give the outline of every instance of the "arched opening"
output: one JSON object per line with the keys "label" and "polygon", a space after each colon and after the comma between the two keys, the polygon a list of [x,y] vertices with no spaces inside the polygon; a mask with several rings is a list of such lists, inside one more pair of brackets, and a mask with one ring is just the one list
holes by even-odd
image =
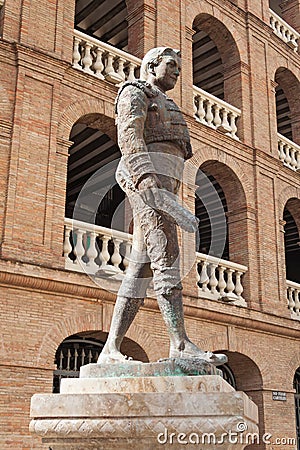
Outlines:
{"label": "arched opening", "polygon": [[218,367],[222,372],[223,379],[227,382],[235,389],[237,389],[235,377],[233,372],[229,365],[230,364],[224,364]]}
{"label": "arched opening", "polygon": [[217,97],[226,101],[237,107],[241,107],[241,97],[239,97],[241,90],[241,79],[239,71],[237,72],[236,67],[240,61],[239,51],[232,35],[226,27],[218,20],[207,14],[200,14],[194,19],[193,26],[195,33],[193,36],[193,84],[198,87]]}
{"label": "arched opening", "polygon": [[296,370],[293,383],[293,387],[295,390],[295,409],[296,427],[297,445],[297,449],[300,450],[300,367]]}
{"label": "arched opening", "polygon": [[284,229],[285,256],[286,270],[286,276],[287,280],[295,282],[300,284],[300,238],[299,234],[300,216],[300,200],[295,198],[289,200],[286,205],[284,209],[283,218],[285,222]]}
{"label": "arched opening", "polygon": [[200,239],[197,251],[224,259],[229,260],[228,224],[226,214],[228,210],[227,205],[226,198],[221,186],[211,174],[202,169],[197,171],[196,184],[198,187],[196,191],[195,208],[195,214],[199,221],[199,233]]}
{"label": "arched opening", "polygon": [[246,248],[247,235],[246,220],[240,220],[239,213],[246,208],[246,200],[244,191],[241,182],[233,171],[226,165],[217,161],[207,161],[200,166],[196,176],[196,183],[197,187],[195,199],[195,214],[200,220],[199,228],[200,240],[198,251],[224,259],[235,261],[241,264],[245,264],[245,250],[241,247],[240,242],[245,242],[245,248]]}
{"label": "arched opening", "polygon": [[248,262],[248,235],[247,212],[245,195],[241,184],[235,173],[226,165],[217,161],[206,161],[199,169],[196,176],[195,214],[199,219],[199,240],[196,244],[197,257],[198,285],[202,297],[229,302],[242,306],[247,306],[243,292],[248,288],[247,268]]}
{"label": "arched opening", "polygon": [[[56,368],[53,374],[53,393],[60,393],[60,387],[61,379],[66,378],[78,378],[80,373],[80,367],[87,364],[96,363],[107,338],[107,333],[99,331],[90,331],[76,334],[68,337],[58,346],[55,356],[55,360]],[[137,360],[144,362],[149,362],[147,355],[141,347],[135,342],[128,338],[124,338],[121,348],[122,353]]]}
{"label": "arched opening", "polygon": [[[237,352],[224,351],[220,351],[220,353],[225,353],[228,358],[228,364],[234,376],[236,385],[235,389],[239,391],[244,391],[252,400],[258,407],[260,434],[260,438],[265,433],[264,424],[264,416],[263,393],[263,383],[260,370],[254,361],[247,356]],[[245,448],[260,450],[262,446],[255,444]],[[261,438],[259,442],[262,442]]]}
{"label": "arched opening", "polygon": [[276,70],[275,81],[277,84],[275,91],[276,108],[277,128],[277,132],[297,144],[300,143],[299,129],[300,107],[298,99],[300,95],[300,85],[299,81],[292,72],[285,68],[282,67]]}
{"label": "arched opening", "polygon": [[125,0],[76,0],[75,13],[75,29],[76,29],[82,32],[125,51],[127,50],[128,42],[127,15],[127,9]]}
{"label": "arched opening", "polygon": [[[69,150],[66,201],[66,209],[65,213],[67,218],[73,218],[87,223],[91,223],[109,228],[111,227],[113,215],[120,204],[124,199],[124,193],[114,179],[114,172],[121,155],[119,148],[116,143],[115,128],[112,120],[98,114],[91,114],[81,117],[74,125],[70,135],[70,139],[73,143]],[[122,230],[124,225],[122,222],[122,214],[119,214],[118,229]]]}

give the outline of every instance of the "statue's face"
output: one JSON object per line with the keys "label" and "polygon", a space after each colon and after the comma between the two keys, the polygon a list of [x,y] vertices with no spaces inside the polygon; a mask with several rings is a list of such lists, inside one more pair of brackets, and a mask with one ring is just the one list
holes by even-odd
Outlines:
{"label": "statue's face", "polygon": [[163,57],[159,65],[154,68],[155,74],[155,84],[164,92],[165,92],[174,88],[181,70],[181,60],[175,53],[172,55],[167,55]]}

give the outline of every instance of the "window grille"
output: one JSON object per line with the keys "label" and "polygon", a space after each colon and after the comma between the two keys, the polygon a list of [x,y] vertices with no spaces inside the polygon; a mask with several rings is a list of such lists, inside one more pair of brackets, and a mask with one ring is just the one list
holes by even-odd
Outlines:
{"label": "window grille", "polygon": [[53,375],[53,393],[60,393],[60,383],[62,378],[78,378],[79,376],[81,366],[91,363],[96,363],[104,345],[104,343],[99,341],[80,338],[72,338],[64,341],[57,350],[55,358],[55,363],[57,367]]}

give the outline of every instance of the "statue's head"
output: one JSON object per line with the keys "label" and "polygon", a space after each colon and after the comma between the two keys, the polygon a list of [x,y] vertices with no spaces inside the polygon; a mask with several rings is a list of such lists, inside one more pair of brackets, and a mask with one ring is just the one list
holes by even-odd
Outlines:
{"label": "statue's head", "polygon": [[140,78],[151,82],[159,86],[164,91],[166,91],[174,88],[176,82],[181,70],[181,58],[180,52],[181,51],[166,47],[159,47],[151,49],[147,52],[142,61]]}

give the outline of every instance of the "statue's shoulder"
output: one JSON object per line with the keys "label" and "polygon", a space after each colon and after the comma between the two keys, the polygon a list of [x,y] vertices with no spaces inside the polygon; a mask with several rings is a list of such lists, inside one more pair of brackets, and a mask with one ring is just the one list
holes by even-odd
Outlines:
{"label": "statue's shoulder", "polygon": [[157,95],[157,91],[147,82],[143,80],[135,79],[137,80],[126,81],[120,88],[117,95],[115,102],[115,111],[117,115],[117,112],[118,102],[120,98],[121,97],[135,93],[135,95],[139,96],[141,95],[146,97],[149,98],[153,97]]}

